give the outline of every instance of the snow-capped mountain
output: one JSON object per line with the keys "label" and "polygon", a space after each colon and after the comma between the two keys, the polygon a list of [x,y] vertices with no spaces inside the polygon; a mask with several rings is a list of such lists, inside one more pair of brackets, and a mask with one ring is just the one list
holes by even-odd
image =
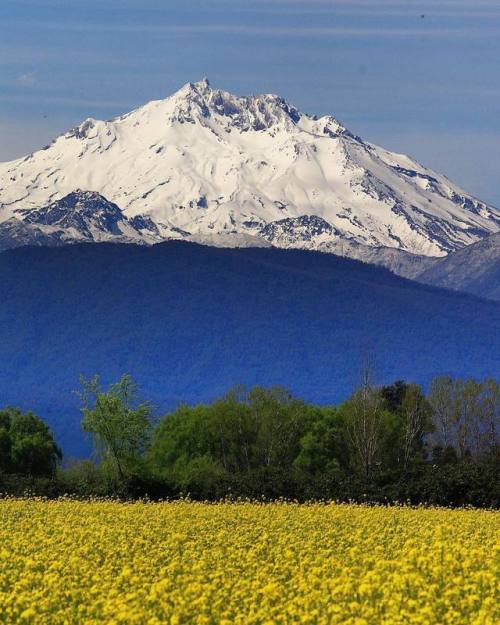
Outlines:
{"label": "snow-capped mountain", "polygon": [[49,146],[24,158],[0,164],[0,242],[17,230],[19,239],[48,237],[60,242],[79,240],[126,240],[147,243],[173,238],[185,238],[213,245],[299,247],[331,252],[399,267],[404,276],[414,273],[415,255],[442,256],[500,230],[500,212],[464,192],[440,174],[427,169],[406,156],[393,153],[361,140],[330,115],[318,118],[301,112],[276,95],[237,97],[213,87],[205,80],[187,84],[169,98],[151,102],[127,114],[106,122],[87,118],[81,125],[54,140]]}

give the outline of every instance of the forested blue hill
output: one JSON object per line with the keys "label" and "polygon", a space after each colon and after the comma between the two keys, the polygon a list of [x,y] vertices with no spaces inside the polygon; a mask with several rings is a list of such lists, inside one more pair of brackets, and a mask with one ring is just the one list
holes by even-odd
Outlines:
{"label": "forested blue hill", "polygon": [[499,374],[500,334],[500,304],[406,280],[374,266],[317,252],[270,249],[220,249],[179,242],[168,242],[151,247],[111,244],[85,244],[54,248],[21,248],[0,253],[0,406],[10,404],[35,411],[50,423],[67,455],[78,455],[87,449],[79,428],[80,414],[76,394],[80,375],[101,374],[104,382],[113,381],[127,371],[136,379],[144,397],[153,401],[161,412],[183,402],[209,401],[235,384],[285,385],[297,395],[319,403],[338,402],[345,398],[357,383],[362,354],[368,350],[375,357],[377,381],[381,383],[401,378],[426,384],[436,373],[483,377]]}

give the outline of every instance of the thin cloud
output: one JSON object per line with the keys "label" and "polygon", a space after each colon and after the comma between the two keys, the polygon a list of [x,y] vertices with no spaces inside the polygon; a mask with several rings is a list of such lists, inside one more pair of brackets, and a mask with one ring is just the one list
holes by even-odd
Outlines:
{"label": "thin cloud", "polygon": [[[127,107],[127,104],[122,100],[106,100],[81,98],[75,97],[75,98],[63,96],[45,96],[37,96],[37,103],[51,105],[66,105],[80,107],[98,107],[102,109],[115,109]],[[14,95],[0,95],[0,102],[13,103],[23,103],[27,101],[26,99],[28,96]],[[128,106],[134,106],[133,104],[129,104]]]}
{"label": "thin cloud", "polygon": [[29,73],[24,73],[18,76],[15,81],[17,85],[24,86],[31,86],[33,85],[38,81],[34,72],[27,72]]}
{"label": "thin cloud", "polygon": [[435,2],[414,2],[407,0],[380,0],[376,2],[370,0],[247,0],[245,8],[234,4],[234,8],[265,11],[272,7],[274,12],[293,11],[294,14],[301,13],[312,14],[342,12],[342,15],[362,15],[373,16],[380,15],[398,17],[410,16],[413,14],[426,16],[483,18],[500,16],[500,5],[497,0],[477,0],[473,3],[469,0],[440,0],[439,5]]}
{"label": "thin cloud", "polygon": [[[380,14],[398,16],[408,15],[412,12],[437,16],[490,17],[498,17],[500,13],[500,6],[498,0],[438,0],[403,0],[189,0],[193,5],[197,5],[201,8],[223,8],[228,11],[242,11],[260,9],[264,12],[271,7],[286,11],[287,7],[293,8],[295,12],[334,11],[338,9],[345,13],[373,15]],[[99,7],[113,8],[115,12],[125,11],[137,7],[137,0],[99,0]],[[163,12],[167,7],[157,0],[142,0],[140,10],[147,11]],[[46,5],[56,7],[79,6],[82,0],[45,0]],[[38,7],[39,0],[1,0],[5,4],[32,6]]]}
{"label": "thin cloud", "polygon": [[[85,65],[93,66],[98,65],[102,66],[103,55],[101,51],[97,50],[96,51],[77,49],[70,50],[64,49],[64,56],[59,48],[43,49],[34,45],[23,45],[17,44],[0,44],[0,67],[9,67],[18,66],[20,69],[27,66],[41,65],[56,62],[76,63],[80,66]],[[142,64],[140,58],[134,59],[126,59],[121,56],[114,56],[106,54],[106,66],[126,67],[135,66]],[[34,73],[36,80],[38,80],[38,75]]]}
{"label": "thin cloud", "polygon": [[498,29],[485,30],[484,28],[426,27],[371,27],[313,26],[309,27],[279,26],[262,27],[258,26],[244,26],[229,24],[197,24],[183,25],[161,24],[114,24],[71,22],[53,22],[40,24],[39,27],[47,29],[82,32],[89,31],[147,34],[219,34],[251,36],[298,37],[357,37],[361,38],[442,37],[449,37],[453,38],[498,36]]}

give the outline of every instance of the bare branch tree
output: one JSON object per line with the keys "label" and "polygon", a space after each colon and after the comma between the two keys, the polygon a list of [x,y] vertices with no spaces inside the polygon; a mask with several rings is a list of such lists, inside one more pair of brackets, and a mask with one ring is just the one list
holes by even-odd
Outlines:
{"label": "bare branch tree", "polygon": [[383,400],[378,390],[373,384],[373,369],[371,360],[365,360],[361,378],[361,385],[346,404],[346,430],[349,444],[352,450],[355,459],[365,478],[368,478],[375,464],[380,448],[383,431]]}
{"label": "bare branch tree", "polygon": [[436,426],[435,442],[445,448],[449,446],[453,446],[455,442],[453,433],[454,429],[454,387],[452,378],[448,376],[440,376],[433,379],[431,383],[429,392],[428,399],[432,407],[435,426]]}
{"label": "bare branch tree", "polygon": [[409,384],[406,388],[401,408],[401,414],[403,422],[403,430],[402,434],[403,444],[403,464],[406,469],[410,460],[423,436],[429,427],[431,408],[418,385],[414,384]]}

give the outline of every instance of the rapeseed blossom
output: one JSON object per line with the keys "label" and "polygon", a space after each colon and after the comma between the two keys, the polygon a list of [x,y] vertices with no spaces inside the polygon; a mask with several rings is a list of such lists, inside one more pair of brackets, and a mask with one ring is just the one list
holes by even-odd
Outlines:
{"label": "rapeseed blossom", "polygon": [[126,625],[281,625],[288,624],[317,625],[434,625],[493,625],[500,622],[498,607],[498,581],[500,548],[498,543],[499,515],[492,511],[318,504],[302,505],[291,503],[258,504],[249,502],[208,504],[184,501],[158,503],[138,502],[0,499],[0,623],[8,625]]}

